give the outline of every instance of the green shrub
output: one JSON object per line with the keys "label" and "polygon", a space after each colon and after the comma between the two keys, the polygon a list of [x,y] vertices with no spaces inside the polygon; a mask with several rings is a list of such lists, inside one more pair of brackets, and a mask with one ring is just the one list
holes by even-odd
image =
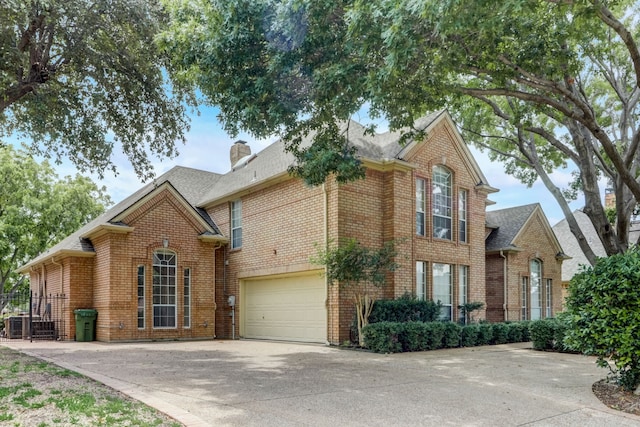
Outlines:
{"label": "green shrub", "polygon": [[[608,368],[612,377],[623,387],[628,390],[635,390],[640,384],[640,264],[640,249],[637,245],[625,253],[599,259],[595,265],[584,270],[571,280],[569,288],[569,295],[566,301],[566,315],[564,319],[568,326],[566,342],[571,347],[586,354],[597,356],[599,366]],[[607,363],[610,359],[614,364]]]}
{"label": "green shrub", "polygon": [[478,326],[478,331],[476,345],[479,346],[486,345],[490,344],[493,337],[493,329],[492,324],[488,323],[479,323]]}
{"label": "green shrub", "polygon": [[461,337],[461,333],[462,327],[456,323],[450,322],[445,322],[444,327],[442,345],[445,348],[449,348],[460,347]]}
{"label": "green shrub", "polygon": [[401,324],[390,322],[378,322],[378,323],[366,325],[362,330],[364,337],[365,346],[375,352],[380,353],[393,353],[402,351],[402,344],[399,339],[401,334]]}
{"label": "green shrub", "polygon": [[434,350],[442,348],[442,345],[445,332],[445,323],[441,322],[423,322],[424,328],[424,332],[427,338],[426,346],[420,350]]}
{"label": "green shrub", "polygon": [[533,348],[537,350],[552,350],[554,347],[554,343],[555,321],[552,319],[543,319],[541,320],[536,320],[531,322],[529,326]]}
{"label": "green shrub", "polygon": [[461,331],[461,336],[460,343],[461,341],[461,346],[466,347],[476,346],[477,344],[479,329],[478,325],[472,324],[474,325],[467,325],[463,327]]}
{"label": "green shrub", "polygon": [[531,321],[525,321],[527,320],[518,322],[520,326],[522,333],[522,342],[526,342],[531,341],[531,339],[530,328],[529,328]]}
{"label": "green shrub", "polygon": [[512,343],[523,342],[523,326],[521,322],[515,322],[511,323],[506,323],[507,333],[507,342]]}
{"label": "green shrub", "polygon": [[508,339],[508,326],[504,323],[493,323],[492,326],[492,333],[491,344],[502,344],[507,343]]}
{"label": "green shrub", "polygon": [[440,313],[441,304],[430,301],[420,300],[406,293],[404,296],[394,300],[379,300],[375,302],[369,319],[369,323],[384,322],[407,322],[411,321],[428,322],[437,321]]}

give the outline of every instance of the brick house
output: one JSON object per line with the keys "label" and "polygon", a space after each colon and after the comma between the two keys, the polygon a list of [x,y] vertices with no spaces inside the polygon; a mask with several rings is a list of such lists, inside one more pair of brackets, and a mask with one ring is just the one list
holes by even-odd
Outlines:
{"label": "brick house", "polygon": [[570,258],[564,253],[539,204],[535,203],[527,205],[487,212],[486,267],[486,319],[493,322],[513,320],[533,320],[552,317],[562,309],[564,299],[562,291],[562,262]]}
{"label": "brick house", "polygon": [[[96,338],[101,341],[168,339],[192,339],[244,337],[338,344],[349,338],[353,313],[352,295],[325,281],[321,267],[310,262],[318,247],[345,238],[357,238],[363,245],[376,246],[393,239],[405,239],[398,247],[400,269],[388,275],[388,284],[378,296],[395,298],[407,293],[444,302],[442,319],[458,320],[458,303],[485,300],[485,209],[489,194],[498,190],[490,187],[447,112],[437,112],[418,121],[415,126],[425,130],[426,138],[399,145],[400,133],[390,132],[365,137],[363,127],[352,122],[344,129],[366,167],[366,179],[341,185],[330,179],[322,186],[310,187],[286,172],[293,159],[280,140],[254,155],[243,141],[231,146],[231,170],[223,175],[176,166],[20,269],[31,277],[32,286],[69,295],[66,336],[74,337],[73,309],[90,307],[98,310]],[[476,318],[485,318],[484,309]]]}

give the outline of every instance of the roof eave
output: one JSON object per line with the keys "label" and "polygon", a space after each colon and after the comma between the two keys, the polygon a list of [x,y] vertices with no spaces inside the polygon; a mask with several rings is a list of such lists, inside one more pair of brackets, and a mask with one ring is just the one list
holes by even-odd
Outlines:
{"label": "roof eave", "polygon": [[106,223],[108,224],[101,224],[88,231],[79,237],[91,240],[109,233],[126,234],[134,231],[135,228],[126,225],[116,224]]}
{"label": "roof eave", "polygon": [[88,258],[95,257],[96,253],[94,251],[74,250],[70,249],[62,249],[37,260],[31,261],[15,270],[17,272],[22,274],[26,274],[30,271],[35,267],[41,264],[57,262],[59,260],[71,257],[84,258]]}
{"label": "roof eave", "polygon": [[220,235],[204,234],[202,234],[198,236],[199,241],[208,242],[218,243],[224,245],[228,244],[229,240],[227,237]]}
{"label": "roof eave", "polygon": [[220,196],[201,203],[197,206],[206,210],[222,203],[237,199],[249,193],[268,187],[277,183],[286,181],[286,180],[295,178],[287,171],[283,171],[268,178],[261,181],[256,181],[256,182]]}

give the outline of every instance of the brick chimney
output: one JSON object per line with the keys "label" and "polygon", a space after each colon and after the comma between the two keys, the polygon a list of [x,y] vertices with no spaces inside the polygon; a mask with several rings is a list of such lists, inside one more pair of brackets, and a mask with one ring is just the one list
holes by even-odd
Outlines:
{"label": "brick chimney", "polygon": [[231,146],[230,153],[230,157],[231,167],[233,168],[240,159],[251,154],[251,150],[249,145],[244,141],[238,140]]}

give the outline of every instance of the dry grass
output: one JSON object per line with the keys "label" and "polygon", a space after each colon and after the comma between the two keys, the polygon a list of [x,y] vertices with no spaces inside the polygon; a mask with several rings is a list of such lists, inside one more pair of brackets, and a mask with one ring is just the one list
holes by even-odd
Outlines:
{"label": "dry grass", "polygon": [[182,425],[165,415],[102,384],[74,372],[6,348],[0,346],[0,425],[19,427],[34,426],[38,427],[75,425],[80,426],[149,426],[176,427]]}

